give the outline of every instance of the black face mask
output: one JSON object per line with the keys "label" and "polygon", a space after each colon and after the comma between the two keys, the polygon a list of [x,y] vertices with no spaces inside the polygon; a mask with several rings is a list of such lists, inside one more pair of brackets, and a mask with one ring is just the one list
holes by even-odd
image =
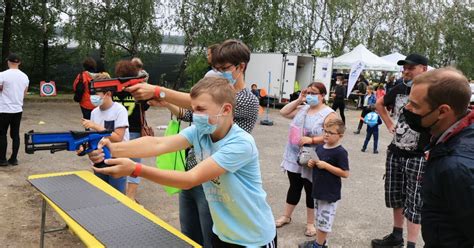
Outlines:
{"label": "black face mask", "polygon": [[429,132],[434,125],[439,121],[437,119],[434,123],[427,127],[422,126],[421,122],[423,118],[429,115],[436,110],[438,109],[436,108],[434,109],[428,113],[422,116],[414,113],[405,108],[404,107],[403,114],[407,123],[411,129],[415,131],[420,133],[425,132]]}

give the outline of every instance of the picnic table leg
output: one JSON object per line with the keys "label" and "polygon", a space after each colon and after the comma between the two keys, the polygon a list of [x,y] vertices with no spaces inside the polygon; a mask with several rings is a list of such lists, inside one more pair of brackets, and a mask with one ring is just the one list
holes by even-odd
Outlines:
{"label": "picnic table leg", "polygon": [[41,231],[40,242],[40,248],[43,248],[44,246],[44,242],[45,226],[46,208],[46,201],[43,197],[42,199],[42,203],[41,224],[40,233]]}

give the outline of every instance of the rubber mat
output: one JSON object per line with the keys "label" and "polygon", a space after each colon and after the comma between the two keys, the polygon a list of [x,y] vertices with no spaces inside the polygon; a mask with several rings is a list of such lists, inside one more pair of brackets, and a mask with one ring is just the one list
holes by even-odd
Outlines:
{"label": "rubber mat", "polygon": [[76,175],[66,175],[43,178],[29,179],[30,183],[65,212],[80,225],[107,247],[188,247],[192,246],[167,230],[146,218],[123,204],[111,196],[102,191]]}

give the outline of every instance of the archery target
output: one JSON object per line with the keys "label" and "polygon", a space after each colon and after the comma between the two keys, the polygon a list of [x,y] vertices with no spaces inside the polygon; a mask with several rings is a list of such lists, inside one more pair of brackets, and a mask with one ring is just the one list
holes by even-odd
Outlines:
{"label": "archery target", "polygon": [[45,81],[41,81],[40,84],[40,95],[43,96],[56,96],[56,88],[55,83],[54,81],[50,81],[46,82]]}

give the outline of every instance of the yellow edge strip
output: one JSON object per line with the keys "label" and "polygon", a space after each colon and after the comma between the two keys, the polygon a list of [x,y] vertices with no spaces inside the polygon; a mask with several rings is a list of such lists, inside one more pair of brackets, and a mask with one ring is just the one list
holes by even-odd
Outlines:
{"label": "yellow edge strip", "polygon": [[[83,179],[116,199],[137,212],[185,241],[194,247],[201,247],[201,246],[183,234],[178,230],[162,220],[155,215],[144,208],[99,178],[89,171],[75,171],[71,172],[67,172],[32,175],[27,178],[29,179],[33,179],[66,175],[75,174]],[[46,199],[48,203],[64,220],[72,231],[82,240],[87,247],[105,247],[97,239],[71,218],[56,205],[45,196],[41,195]]]}

